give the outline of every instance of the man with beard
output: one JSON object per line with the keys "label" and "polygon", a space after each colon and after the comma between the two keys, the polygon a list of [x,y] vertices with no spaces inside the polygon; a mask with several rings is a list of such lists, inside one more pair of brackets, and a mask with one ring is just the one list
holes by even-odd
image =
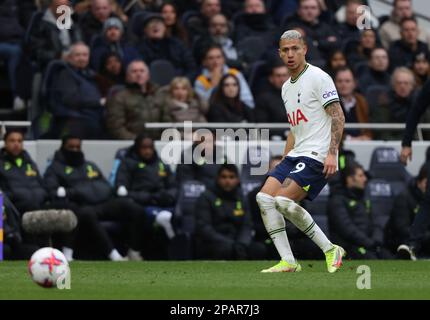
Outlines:
{"label": "man with beard", "polygon": [[[140,246],[141,220],[139,212],[134,211],[128,200],[114,197],[111,187],[95,163],[86,160],[81,149],[81,138],[70,135],[63,137],[61,147],[55,154],[53,161],[47,169],[45,175],[45,182],[51,196],[58,204],[62,200],[63,206],[74,211],[78,218],[79,235],[94,241],[99,252],[113,261],[122,261],[126,260],[114,246],[112,239],[102,225],[101,221],[105,220],[122,222],[129,227],[128,256],[131,260],[141,260],[139,252]],[[73,250],[68,253],[70,259],[73,255]]]}
{"label": "man with beard", "polygon": [[216,183],[214,187],[208,189],[201,195],[196,204],[195,210],[196,218],[196,244],[198,255],[206,258],[226,260],[233,259],[239,260],[252,259],[263,259],[265,256],[265,249],[263,244],[253,241],[252,230],[252,221],[247,202],[244,198],[240,189],[240,181],[237,167],[232,164],[223,164],[218,172]]}

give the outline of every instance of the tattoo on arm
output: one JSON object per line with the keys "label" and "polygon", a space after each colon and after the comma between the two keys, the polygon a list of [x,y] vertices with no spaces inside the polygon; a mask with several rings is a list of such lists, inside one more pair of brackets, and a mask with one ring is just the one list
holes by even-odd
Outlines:
{"label": "tattoo on arm", "polygon": [[329,150],[329,154],[336,155],[342,138],[343,134],[345,119],[343,111],[339,102],[333,102],[326,107],[326,112],[330,115],[332,119],[331,130],[331,140]]}

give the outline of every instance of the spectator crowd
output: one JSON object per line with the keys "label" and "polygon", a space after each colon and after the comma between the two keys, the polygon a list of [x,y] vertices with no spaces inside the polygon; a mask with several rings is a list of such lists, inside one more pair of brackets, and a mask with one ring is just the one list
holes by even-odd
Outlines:
{"label": "spectator crowd", "polygon": [[[180,164],[174,172],[158,156],[153,142],[160,139],[160,131],[147,129],[145,124],[153,122],[288,123],[281,93],[282,84],[289,79],[288,70],[277,54],[279,37],[286,29],[295,29],[303,35],[308,46],[307,61],[325,70],[335,81],[347,123],[404,123],[417,96],[430,74],[430,32],[420,25],[412,9],[412,0],[394,0],[391,14],[379,17],[371,16],[369,28],[361,29],[358,7],[369,3],[365,0],[137,0],[0,0],[0,74],[6,81],[0,88],[5,113],[0,113],[2,120],[26,119],[32,122],[31,135],[37,139],[61,139],[61,146],[54,154],[45,173],[39,172],[37,165],[23,147],[24,133],[9,129],[4,136],[4,147],[0,153],[0,187],[5,197],[5,253],[7,258],[24,259],[38,247],[47,245],[46,237],[28,234],[19,226],[24,212],[43,209],[71,209],[78,218],[78,227],[72,233],[53,235],[53,243],[65,253],[68,259],[93,258],[121,260],[201,258],[206,259],[271,259],[277,256],[261,220],[255,196],[265,176],[251,180],[245,169],[231,164],[208,164],[205,159],[220,160],[212,136],[199,137],[207,147],[203,158],[190,164]],[[372,174],[366,173],[348,150],[341,150],[339,161],[340,172],[330,182],[330,195],[324,204],[327,219],[326,228],[335,242],[345,247],[352,258],[390,258],[395,255],[397,247],[404,242],[427,183],[427,168],[423,167],[417,177],[402,180],[403,188],[392,193],[394,203],[384,218],[379,217],[369,190]],[[97,164],[87,160],[82,150],[82,139],[135,140],[131,147],[118,151],[111,177],[104,177]],[[286,225],[293,249],[299,258],[320,258],[318,252],[293,225]],[[400,132],[363,129],[347,129],[344,138],[348,140],[400,140]],[[63,5],[72,8],[71,28],[59,28],[59,21],[64,18]],[[281,159],[273,155],[269,164],[273,168]],[[284,130],[272,130],[271,135],[284,135]],[[195,144],[181,156],[200,148]],[[430,114],[425,114],[423,121],[430,120]]]}
{"label": "spectator crowd", "polygon": [[[278,38],[287,29],[295,29],[302,33],[308,45],[307,60],[328,72],[336,81],[347,123],[403,123],[419,90],[430,74],[429,55],[430,33],[419,24],[412,9],[412,0],[394,0],[391,14],[379,17],[371,16],[366,28],[362,28],[359,6],[368,4],[366,0],[285,0],[275,1],[253,0],[167,0],[84,0],[80,1],[58,0],[21,1],[1,0],[0,5],[0,58],[3,62],[3,75],[8,84],[5,103],[7,110],[9,100],[11,113],[4,113],[5,120],[24,119],[32,121],[34,138],[61,138],[64,134],[73,133],[87,139],[133,139],[141,133],[148,133],[144,124],[152,122],[286,122],[284,107],[279,97],[282,85],[290,76],[277,55]],[[358,140],[381,139],[398,139],[398,133],[366,130],[348,130],[347,139]],[[71,28],[58,28],[64,13],[61,6],[73,8]],[[155,138],[159,138],[160,131],[149,133]]]}

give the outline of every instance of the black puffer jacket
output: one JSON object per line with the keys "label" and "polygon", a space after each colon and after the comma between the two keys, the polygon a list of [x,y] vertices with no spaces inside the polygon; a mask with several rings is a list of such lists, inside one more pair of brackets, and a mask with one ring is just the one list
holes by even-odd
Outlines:
{"label": "black puffer jacket", "polygon": [[340,190],[331,196],[328,203],[328,213],[330,233],[334,241],[346,247],[351,246],[356,246],[363,247],[370,249],[382,244],[383,240],[383,231],[373,222],[370,202],[364,196],[364,192],[355,191],[351,189]]}
{"label": "black puffer jacket", "polygon": [[0,183],[1,189],[8,197],[21,213],[28,211],[40,209],[48,197],[38,170],[37,166],[26,151],[23,151],[21,155],[17,157],[14,157],[7,153],[5,149],[0,150]]}
{"label": "black puffer jacket", "polygon": [[210,245],[215,245],[219,243],[230,244],[239,243],[246,246],[250,244],[252,239],[252,221],[247,202],[242,195],[240,189],[230,193],[223,191],[220,187],[216,186],[215,188],[209,189],[204,192],[197,201],[195,209],[196,219],[196,235],[198,242]]}
{"label": "black puffer jacket", "polygon": [[19,43],[23,37],[25,32],[19,21],[16,3],[18,1],[10,0],[4,0],[0,2],[0,42],[15,43]]}
{"label": "black puffer jacket", "polygon": [[[416,179],[412,179],[406,189],[401,193],[395,197],[393,208],[391,212],[390,218],[386,226],[385,233],[385,240],[388,247],[393,250],[396,250],[399,245],[405,243],[409,237],[409,231],[413,221],[419,209],[419,205],[424,197],[423,192],[418,188]],[[430,239],[430,229],[428,229],[425,235],[426,240]]]}
{"label": "black puffer jacket", "polygon": [[[25,45],[25,49],[28,55],[37,65],[42,70],[44,70],[51,60],[61,59],[63,51],[69,48],[65,48],[60,39],[60,31],[56,25],[43,19],[43,13],[36,22],[34,20],[33,26],[30,32],[29,38]],[[68,32],[71,39],[71,44],[82,40],[81,33],[76,23],[74,23]]]}
{"label": "black puffer jacket", "polygon": [[56,197],[58,187],[63,186],[66,190],[66,195],[67,199],[81,205],[96,205],[108,201],[112,195],[112,190],[107,180],[105,179],[97,165],[92,162],[84,160],[82,164],[78,166],[72,166],[68,164],[62,151],[60,150],[55,153],[54,160],[47,169],[44,177],[46,186],[52,198]]}
{"label": "black puffer jacket", "polygon": [[156,154],[150,161],[144,161],[138,156],[132,146],[127,152],[119,167],[116,177],[115,183],[116,189],[122,186],[127,188],[129,197],[142,205],[152,205],[164,207],[170,207],[174,205],[177,197],[177,190],[174,178],[169,167],[160,160]]}

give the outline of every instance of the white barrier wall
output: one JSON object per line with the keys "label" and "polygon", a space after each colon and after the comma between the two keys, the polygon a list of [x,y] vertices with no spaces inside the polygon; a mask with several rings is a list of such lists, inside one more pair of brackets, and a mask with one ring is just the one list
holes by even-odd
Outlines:
{"label": "white barrier wall", "polygon": [[[100,168],[105,176],[108,177],[110,173],[115,155],[117,150],[131,145],[133,141],[83,141],[83,150],[87,159],[95,162]],[[345,148],[355,152],[357,160],[367,169],[369,166],[372,153],[376,147],[385,146],[393,147],[400,152],[400,141],[394,141],[386,142],[380,141],[346,141]],[[37,163],[41,172],[45,171],[48,161],[60,145],[60,141],[48,140],[40,140],[38,141],[31,141],[25,142],[25,148]],[[415,176],[418,172],[420,167],[424,162],[426,149],[430,146],[430,141],[424,141],[420,142],[414,142],[413,147],[413,156],[412,161],[407,167],[408,171]],[[282,154],[286,142],[280,141],[270,142],[270,149],[273,154]],[[246,150],[246,145],[236,148],[236,159],[244,159]],[[157,151],[160,152],[165,143],[157,141],[156,144]],[[230,151],[226,153],[229,159],[233,159],[234,155]],[[172,170],[176,169],[173,165]]]}

